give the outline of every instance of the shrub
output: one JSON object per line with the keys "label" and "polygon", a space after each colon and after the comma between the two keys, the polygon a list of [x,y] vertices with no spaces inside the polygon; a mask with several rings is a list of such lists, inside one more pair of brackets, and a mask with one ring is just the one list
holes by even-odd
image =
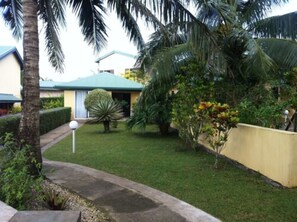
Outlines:
{"label": "shrub", "polygon": [[[28,160],[29,150],[29,146],[25,145],[19,146],[17,142],[13,138],[12,134],[7,134],[4,139],[4,152],[6,153],[4,162],[0,170],[0,198],[5,202],[15,208],[19,210],[25,209],[30,204],[31,200],[41,192],[41,187],[42,177],[34,178],[29,174],[29,167]],[[37,169],[41,167],[36,166]],[[37,162],[33,159],[32,161]]]}
{"label": "shrub", "polygon": [[22,107],[20,106],[13,106],[9,111],[10,114],[15,114],[23,112],[22,111]]}
{"label": "shrub", "polygon": [[65,108],[58,108],[42,111],[40,113],[40,134],[42,135],[70,121],[71,115],[71,108],[67,107],[63,107]]}
{"label": "shrub", "polygon": [[[70,121],[71,113],[71,108],[67,107],[63,107],[65,108],[58,108],[42,111],[40,111],[40,133],[41,135],[46,133],[55,128],[64,124]],[[21,115],[20,114],[16,114],[14,115],[9,115],[4,117],[0,117],[0,137],[5,135],[5,133],[13,133],[14,135],[18,135],[18,132]]]}
{"label": "shrub", "polygon": [[90,108],[98,103],[98,101],[105,100],[112,100],[112,98],[110,94],[106,91],[102,89],[94,89],[96,90],[92,90],[86,97],[84,103],[85,107],[89,112],[90,110]]}
{"label": "shrub", "polygon": [[68,201],[68,198],[61,195],[57,192],[52,189],[48,188],[50,189],[45,189],[45,191],[43,193],[43,200],[47,203],[48,207],[52,210],[65,210],[67,201]]}
{"label": "shrub", "polygon": [[194,106],[194,111],[198,121],[196,125],[200,125],[198,133],[206,133],[208,141],[211,147],[216,153],[216,158],[214,166],[216,168],[218,168],[218,156],[221,152],[224,146],[227,141],[230,130],[236,126],[239,120],[237,116],[238,116],[238,112],[233,110],[226,104],[221,105],[220,103],[212,102],[201,102]]}
{"label": "shrub", "polygon": [[197,147],[200,127],[199,123],[200,121],[195,114],[193,107],[193,105],[199,103],[201,100],[206,101],[212,100],[212,96],[214,93],[213,83],[205,77],[205,69],[203,64],[190,63],[186,66],[182,67],[181,74],[177,76],[177,83],[176,87],[177,91],[174,97],[173,102],[173,108],[172,112],[173,116],[173,121],[175,125],[178,129],[180,138],[188,145],[193,148]]}
{"label": "shrub", "polygon": [[146,124],[150,123],[157,124],[161,135],[166,135],[168,134],[172,116],[171,114],[172,108],[172,93],[170,93],[170,88],[166,87],[158,87],[157,82],[151,81],[144,89],[139,99],[133,108],[133,114],[127,121],[127,127],[130,129],[137,126],[142,128],[146,128]]}
{"label": "shrub", "polygon": [[0,117],[0,137],[1,137],[5,135],[5,133],[14,133],[12,134],[17,135],[18,133],[20,121],[21,115],[19,114],[13,114],[15,115],[10,115],[2,117]]}
{"label": "shrub", "polygon": [[52,97],[40,98],[40,106],[41,104],[40,108],[43,109],[51,109],[55,108],[64,107],[64,97],[62,96],[58,97]]}

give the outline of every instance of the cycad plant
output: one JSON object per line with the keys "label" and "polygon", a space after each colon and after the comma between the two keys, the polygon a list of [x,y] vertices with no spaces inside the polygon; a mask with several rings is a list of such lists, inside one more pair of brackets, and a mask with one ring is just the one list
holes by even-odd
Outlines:
{"label": "cycad plant", "polygon": [[92,118],[91,122],[96,123],[103,123],[104,127],[104,133],[109,133],[110,131],[110,122],[118,120],[124,117],[124,115],[122,111],[122,108],[120,104],[115,102],[112,100],[99,100],[96,104],[90,107],[90,115],[93,119]]}

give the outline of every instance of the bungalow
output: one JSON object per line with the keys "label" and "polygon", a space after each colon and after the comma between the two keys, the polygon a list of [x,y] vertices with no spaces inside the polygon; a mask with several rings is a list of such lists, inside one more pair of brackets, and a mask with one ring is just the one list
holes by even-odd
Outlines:
{"label": "bungalow", "polygon": [[110,73],[106,72],[101,72],[97,74],[65,83],[61,83],[54,86],[57,89],[64,90],[64,106],[72,108],[72,118],[88,118],[88,113],[84,105],[84,101],[88,92],[94,89],[103,89],[109,92],[114,99],[121,101],[125,101],[127,105],[124,108],[125,116],[130,116],[133,102],[135,103],[144,85],[138,83]]}
{"label": "bungalow", "polygon": [[9,46],[0,46],[0,109],[4,112],[3,110],[6,110],[6,112],[12,107],[14,103],[18,103],[21,102],[21,72],[23,65],[23,61],[20,55],[15,47]]}

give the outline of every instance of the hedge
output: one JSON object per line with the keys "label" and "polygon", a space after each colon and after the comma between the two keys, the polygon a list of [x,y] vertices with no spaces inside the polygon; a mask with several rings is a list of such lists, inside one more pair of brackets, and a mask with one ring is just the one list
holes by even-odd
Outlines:
{"label": "hedge", "polygon": [[[71,108],[69,107],[65,107],[61,108],[57,108],[41,111],[40,112],[40,134],[42,135],[70,121],[71,113]],[[0,117],[0,137],[2,137],[6,132],[10,132],[16,135],[18,134],[19,126],[21,115],[19,114],[13,114],[15,115],[11,115]]]}

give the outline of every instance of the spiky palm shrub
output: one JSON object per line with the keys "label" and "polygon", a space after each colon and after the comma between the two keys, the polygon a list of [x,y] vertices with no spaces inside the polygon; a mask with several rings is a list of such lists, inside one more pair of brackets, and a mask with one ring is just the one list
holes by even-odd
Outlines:
{"label": "spiky palm shrub", "polygon": [[96,123],[103,123],[104,127],[104,133],[109,133],[110,131],[110,122],[113,121],[118,120],[124,117],[124,115],[122,111],[122,108],[120,104],[115,102],[112,100],[100,100],[94,105],[90,107],[90,115],[93,119],[92,118],[91,122]]}

